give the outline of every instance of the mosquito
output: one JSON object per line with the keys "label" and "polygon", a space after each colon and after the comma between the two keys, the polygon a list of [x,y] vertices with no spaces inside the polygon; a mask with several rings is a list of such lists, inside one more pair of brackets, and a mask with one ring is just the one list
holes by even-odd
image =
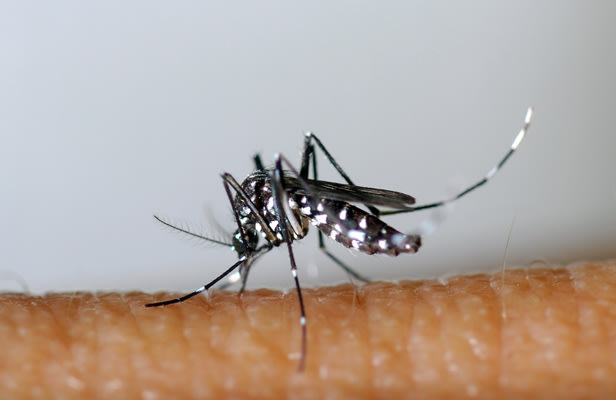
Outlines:
{"label": "mosquito", "polygon": [[[156,216],[156,220],[171,228],[197,238],[232,248],[238,254],[238,260],[210,282],[183,296],[169,300],[147,304],[146,307],[159,307],[182,302],[209,289],[238,269],[241,282],[240,294],[245,289],[249,271],[254,262],[275,247],[285,245],[288,251],[291,270],[299,302],[301,335],[301,352],[298,369],[303,372],[307,358],[307,319],[292,246],[293,242],[306,236],[310,225],[317,228],[319,248],[336,264],[353,277],[363,281],[369,281],[327,250],[324,238],[326,236],[346,247],[368,254],[384,254],[395,256],[400,254],[417,252],[421,245],[421,235],[402,233],[382,221],[379,217],[442,207],[459,199],[488,182],[503,166],[520,145],[530,125],[533,109],[529,107],[522,127],[505,156],[481,179],[456,195],[448,199],[416,206],[412,196],[399,192],[356,185],[344,171],[317,136],[312,131],[305,134],[301,163],[299,171],[281,154],[275,154],[273,168],[265,168],[259,154],[254,156],[255,170],[241,184],[229,173],[222,173],[223,185],[232,208],[237,228],[229,242],[206,237],[174,225]],[[318,179],[316,149],[321,151],[346,183],[329,182]],[[382,211],[377,207],[388,208]],[[357,206],[364,205],[366,210]]]}

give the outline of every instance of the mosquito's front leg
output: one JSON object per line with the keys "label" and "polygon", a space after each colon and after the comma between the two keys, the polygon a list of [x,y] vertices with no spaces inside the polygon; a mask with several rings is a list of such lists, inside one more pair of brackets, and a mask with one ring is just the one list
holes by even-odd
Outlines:
{"label": "mosquito's front leg", "polygon": [[[273,242],[277,240],[275,235],[259,212],[256,206],[232,175],[228,173],[223,173],[222,176],[225,189],[232,205],[234,204],[232,194],[230,190],[232,188],[240,196],[244,203],[250,210],[250,211],[254,216],[256,220],[261,226],[262,230],[265,234],[268,241]],[[243,240],[246,238],[244,228],[240,220],[240,216],[237,210],[233,210],[239,232],[240,232]]]}
{"label": "mosquito's front leg", "polygon": [[214,285],[224,278],[228,275],[239,266],[247,260],[247,256],[242,256],[238,261],[217,277],[213,280],[192,292],[180,297],[169,300],[158,302],[146,304],[145,307],[153,307],[164,306],[177,303],[183,302],[209,289]]}
{"label": "mosquito's front leg", "polygon": [[[262,217],[254,203],[242,188],[240,184],[228,173],[223,173],[222,177],[225,190],[232,206],[235,220],[238,227],[238,237],[236,239],[235,246],[241,246],[241,249],[235,248],[240,253],[250,254],[251,258],[250,262],[247,261],[240,269],[241,283],[240,293],[243,292],[246,286],[250,265],[256,256],[254,252],[260,253],[260,249],[249,249],[248,242],[248,237],[244,228],[241,222],[241,217],[238,211],[233,207],[234,203],[234,199],[231,190],[232,189],[240,196],[244,203],[250,210],[261,227],[266,239],[270,243],[265,248],[271,249],[271,243],[277,240],[275,234],[267,223]],[[255,162],[261,163],[258,154],[255,158]]]}

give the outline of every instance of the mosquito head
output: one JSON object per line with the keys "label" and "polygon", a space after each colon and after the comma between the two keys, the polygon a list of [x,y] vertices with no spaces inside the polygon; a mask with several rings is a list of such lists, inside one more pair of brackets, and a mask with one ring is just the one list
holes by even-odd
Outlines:
{"label": "mosquito head", "polygon": [[238,229],[233,236],[232,244],[234,249],[240,257],[253,253],[256,249],[259,241],[259,237],[256,231],[257,230],[249,229],[244,230],[244,237],[242,237],[242,232]]}

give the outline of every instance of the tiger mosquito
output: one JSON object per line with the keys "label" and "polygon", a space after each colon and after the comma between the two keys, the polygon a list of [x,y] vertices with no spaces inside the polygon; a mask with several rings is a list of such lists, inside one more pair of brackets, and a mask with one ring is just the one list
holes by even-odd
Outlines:
{"label": "tiger mosquito", "polygon": [[[310,223],[317,228],[319,248],[336,264],[351,276],[362,281],[369,281],[327,250],[324,235],[346,247],[368,254],[384,254],[395,256],[404,253],[416,253],[421,245],[421,236],[417,234],[403,234],[381,220],[381,216],[405,213],[445,206],[459,199],[488,182],[503,166],[520,145],[530,125],[533,109],[529,107],[522,127],[505,156],[481,179],[456,195],[448,199],[416,206],[413,196],[398,192],[356,185],[341,167],[316,135],[311,132],[306,133],[299,171],[281,154],[274,155],[274,168],[265,168],[258,153],[254,156],[255,170],[241,184],[227,172],[222,174],[223,185],[232,208],[237,228],[229,243],[203,236],[174,225],[156,216],[153,217],[166,226],[197,238],[229,247],[237,252],[238,260],[213,280],[190,293],[174,299],[147,304],[146,307],[159,307],[182,302],[211,288],[238,268],[241,281],[240,294],[245,288],[250,268],[255,261],[275,247],[286,245],[290,261],[291,271],[299,301],[301,334],[301,352],[298,370],[304,371],[307,357],[307,320],[292,243],[306,236]],[[316,151],[318,147],[346,183],[329,182],[318,179]],[[368,211],[351,204],[363,204]],[[390,209],[382,211],[376,207],[385,207]],[[265,243],[258,244],[261,237]]]}

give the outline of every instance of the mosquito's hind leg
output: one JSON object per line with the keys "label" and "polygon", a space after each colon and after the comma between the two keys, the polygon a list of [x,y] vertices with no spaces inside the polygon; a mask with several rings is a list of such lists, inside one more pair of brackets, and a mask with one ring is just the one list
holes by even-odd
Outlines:
{"label": "mosquito's hind leg", "polygon": [[362,275],[357,272],[340,260],[327,250],[323,237],[323,233],[320,231],[318,231],[319,245],[319,249],[325,253],[332,261],[341,268],[348,274],[353,277],[365,283],[370,282],[370,279]]}
{"label": "mosquito's hind leg", "polygon": [[530,125],[533,112],[533,108],[529,108],[526,114],[523,127],[521,129],[514,139],[508,151],[505,155],[496,165],[492,167],[484,177],[464,190],[452,197],[448,199],[422,205],[417,206],[402,210],[387,210],[381,213],[381,215],[388,215],[405,213],[422,210],[441,207],[454,202],[485,184],[499,171],[510,157],[518,148],[525,136]]}

